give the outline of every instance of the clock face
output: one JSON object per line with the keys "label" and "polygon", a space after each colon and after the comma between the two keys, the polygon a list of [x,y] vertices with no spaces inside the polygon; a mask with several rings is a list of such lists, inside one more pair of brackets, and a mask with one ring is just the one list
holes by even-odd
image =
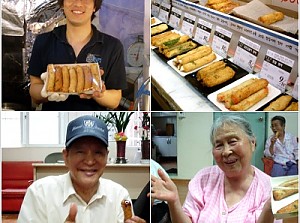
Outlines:
{"label": "clock face", "polygon": [[143,65],[144,49],[144,43],[142,42],[135,42],[128,48],[127,53],[127,61],[130,66],[139,67]]}

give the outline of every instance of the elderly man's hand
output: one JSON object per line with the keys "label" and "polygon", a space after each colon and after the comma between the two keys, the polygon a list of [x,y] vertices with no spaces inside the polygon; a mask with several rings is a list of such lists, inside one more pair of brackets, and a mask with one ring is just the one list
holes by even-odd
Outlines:
{"label": "elderly man's hand", "polygon": [[146,223],[146,221],[145,220],[140,218],[141,217],[136,216],[133,216],[132,218],[126,220],[124,223]]}
{"label": "elderly man's hand", "polygon": [[68,217],[66,218],[65,223],[75,223],[75,219],[77,214],[77,208],[76,204],[71,204]]}

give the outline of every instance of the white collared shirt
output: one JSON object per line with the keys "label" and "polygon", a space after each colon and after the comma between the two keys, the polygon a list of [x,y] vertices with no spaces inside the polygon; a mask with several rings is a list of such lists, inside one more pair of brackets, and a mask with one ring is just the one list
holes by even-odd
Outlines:
{"label": "white collared shirt", "polygon": [[79,196],[75,191],[71,181],[70,175],[69,173],[59,176],[49,176],[36,181],[28,188],[18,217],[18,223],[64,223],[69,213],[70,203],[76,203],[78,210],[76,217],[76,223],[124,223],[124,214],[121,205],[121,201],[124,199],[131,200],[128,191],[122,186],[110,180],[106,179],[100,178],[100,183],[97,192],[91,199],[88,204],[84,201]]}

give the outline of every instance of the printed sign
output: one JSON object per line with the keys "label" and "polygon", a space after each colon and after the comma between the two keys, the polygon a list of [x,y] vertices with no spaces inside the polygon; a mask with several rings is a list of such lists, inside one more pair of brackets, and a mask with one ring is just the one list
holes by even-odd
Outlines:
{"label": "printed sign", "polygon": [[232,32],[229,31],[220,27],[221,26],[216,26],[216,30],[215,30],[212,44],[212,48],[214,52],[225,58],[227,57],[227,54],[229,47],[232,35]]}
{"label": "printed sign", "polygon": [[174,7],[172,7],[170,15],[169,24],[172,27],[176,29],[179,29],[180,20],[182,12],[182,11]]}
{"label": "printed sign", "polygon": [[195,23],[196,17],[190,14],[186,13],[185,12],[183,19],[183,21],[181,31],[185,34],[189,35],[191,38],[193,34],[193,31]]}
{"label": "printed sign", "polygon": [[163,2],[162,1],[160,8],[158,17],[162,22],[167,23],[168,23],[168,20],[171,6],[170,4]]}
{"label": "printed sign", "polygon": [[213,24],[199,18],[196,28],[195,36],[194,39],[199,43],[203,45],[208,45],[209,43],[209,39],[211,32]]}

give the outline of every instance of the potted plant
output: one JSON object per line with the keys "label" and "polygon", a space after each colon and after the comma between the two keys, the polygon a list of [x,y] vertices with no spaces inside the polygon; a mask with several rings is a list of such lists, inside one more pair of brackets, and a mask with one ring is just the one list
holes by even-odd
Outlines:
{"label": "potted plant", "polygon": [[139,134],[141,138],[141,143],[142,159],[145,160],[149,160],[150,158],[150,120],[149,113],[147,112],[143,112],[143,115],[141,119],[141,127],[135,126],[135,130],[139,130]]}
{"label": "potted plant", "polygon": [[129,123],[130,119],[130,117],[135,113],[133,112],[109,112],[106,116],[99,114],[101,115],[96,115],[96,117],[100,118],[108,125],[109,125],[113,126],[116,130],[117,131],[114,136],[115,139],[117,144],[117,154],[116,163],[126,163],[125,152],[126,154],[126,144],[127,136],[125,135],[125,131]]}

